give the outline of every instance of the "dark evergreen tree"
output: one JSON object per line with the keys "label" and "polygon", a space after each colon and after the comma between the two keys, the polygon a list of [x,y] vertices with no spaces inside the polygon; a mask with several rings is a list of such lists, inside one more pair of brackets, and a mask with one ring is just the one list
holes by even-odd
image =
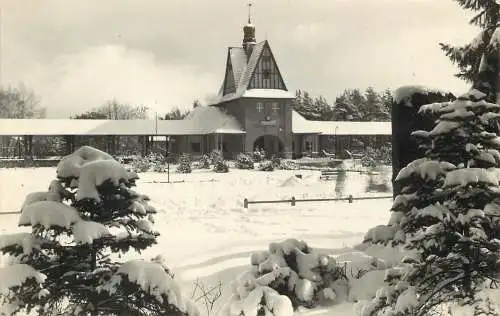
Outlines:
{"label": "dark evergreen tree", "polygon": [[314,111],[313,115],[315,116],[315,120],[327,121],[332,120],[333,116],[333,112],[332,107],[323,96],[320,96],[316,98],[315,97],[313,109]]}
{"label": "dark evergreen tree", "polygon": [[440,46],[453,63],[457,65],[460,71],[456,76],[469,82],[477,84],[481,72],[482,77],[480,81],[484,83],[487,82],[488,86],[475,86],[475,88],[486,94],[486,100],[490,102],[495,102],[496,95],[488,90],[497,90],[498,71],[498,47],[499,37],[498,30],[500,23],[500,2],[493,0],[455,0],[463,9],[472,11],[476,13],[468,23],[479,27],[481,31],[475,39],[470,43],[460,47],[453,46],[449,44],[440,43]]}
{"label": "dark evergreen tree", "polygon": [[140,260],[120,261],[121,255],[133,249],[140,252],[155,244],[159,233],[154,230],[152,214],[157,212],[148,202],[148,198],[132,190],[138,176],[128,171],[108,154],[86,146],[61,159],[57,169],[57,180],[52,181],[48,192],[37,192],[27,196],[20,216],[19,225],[32,227],[32,233],[21,233],[0,236],[0,251],[11,256],[11,264],[0,269],[2,285],[7,284],[10,291],[3,296],[4,301],[11,304],[13,314],[33,311],[41,315],[198,315],[196,309],[192,303],[183,299],[171,274],[160,256],[150,261]]}
{"label": "dark evergreen tree", "polygon": [[399,268],[389,271],[385,288],[367,307],[367,315],[429,315],[436,306],[458,300],[472,305],[487,280],[495,280],[498,269],[500,243],[498,237],[498,226],[495,219],[500,213],[500,200],[499,179],[495,171],[500,163],[500,139],[489,124],[500,117],[500,105],[485,102],[487,95],[474,89],[452,102],[430,104],[421,108],[420,112],[431,111],[439,117],[432,131],[417,131],[413,134],[422,140],[426,156],[410,164],[399,173],[396,181],[406,181],[407,185],[395,199],[391,221],[388,227],[377,227],[368,232],[372,240],[398,240],[414,253],[412,258],[405,259]]}
{"label": "dark evergreen tree", "polygon": [[383,108],[383,112],[385,116],[384,121],[391,121],[391,116],[392,106],[394,101],[393,96],[391,90],[387,89],[385,90],[384,90],[380,96]]}
{"label": "dark evergreen tree", "polygon": [[355,121],[360,120],[361,115],[359,110],[349,97],[349,92],[347,89],[342,95],[336,98],[335,103],[333,109],[333,119],[337,121]]}
{"label": "dark evergreen tree", "polygon": [[366,100],[364,96],[359,89],[351,89],[353,90],[348,90],[348,98],[357,112],[353,114],[353,120],[358,121],[365,121],[363,110],[365,108],[366,104]]}
{"label": "dark evergreen tree", "polygon": [[365,92],[365,106],[360,110],[362,111],[364,120],[369,121],[382,121],[386,120],[389,115],[385,108],[383,104],[380,96],[372,87],[368,87]]}

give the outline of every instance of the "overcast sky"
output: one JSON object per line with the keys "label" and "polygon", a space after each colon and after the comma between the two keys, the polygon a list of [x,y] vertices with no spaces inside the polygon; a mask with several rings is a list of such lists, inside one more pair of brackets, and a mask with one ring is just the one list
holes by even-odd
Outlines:
{"label": "overcast sky", "polygon": [[[1,79],[4,85],[22,82],[34,90],[40,97],[49,117],[61,118],[87,110],[113,98],[125,102],[148,105],[155,112],[164,113],[174,106],[190,108],[194,99],[204,101],[206,97],[217,92],[223,79],[227,47],[241,45],[243,27],[247,18],[247,0],[0,0],[2,11]],[[331,103],[345,88],[364,88],[372,86],[379,90],[410,84],[418,84],[450,90],[455,93],[463,92],[469,86],[452,76],[457,70],[439,48],[438,43],[443,41],[458,44],[466,43],[476,35],[478,30],[468,25],[469,16],[453,0],[253,0],[253,21],[256,26],[257,41],[268,39],[289,90],[304,89],[315,95],[323,94]]]}

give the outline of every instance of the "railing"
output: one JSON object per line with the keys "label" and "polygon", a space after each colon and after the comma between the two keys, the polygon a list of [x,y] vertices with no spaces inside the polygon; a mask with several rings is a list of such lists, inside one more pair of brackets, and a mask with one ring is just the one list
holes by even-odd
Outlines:
{"label": "railing", "polygon": [[21,212],[19,211],[17,212],[0,212],[0,215],[8,215],[21,214]]}
{"label": "railing", "polygon": [[293,206],[295,206],[297,202],[313,202],[336,201],[348,201],[349,203],[353,203],[353,201],[360,200],[383,199],[392,199],[394,196],[377,196],[355,197],[351,195],[346,197],[336,198],[324,198],[302,199],[297,199],[293,197],[287,200],[263,200],[249,201],[246,197],[243,202],[244,208],[248,208],[248,204],[264,204],[285,203],[289,203]]}

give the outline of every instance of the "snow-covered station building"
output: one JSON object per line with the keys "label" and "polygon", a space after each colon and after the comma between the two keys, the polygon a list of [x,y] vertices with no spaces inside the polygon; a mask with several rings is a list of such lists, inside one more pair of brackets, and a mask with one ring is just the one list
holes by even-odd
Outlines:
{"label": "snow-covered station building", "polygon": [[59,135],[65,137],[68,153],[79,146],[87,144],[93,136],[106,136],[108,140],[102,149],[114,154],[120,154],[116,146],[118,137],[140,137],[140,141],[143,145],[142,154],[146,154],[159,144],[171,154],[182,153],[199,154],[208,153],[215,149],[222,151],[227,158],[231,158],[240,152],[249,152],[257,148],[287,157],[298,157],[305,154],[314,156],[323,152],[342,154],[353,147],[352,138],[363,136],[373,142],[379,143],[389,141],[391,133],[391,122],[309,121],[293,110],[292,103],[296,95],[288,89],[268,41],[256,42],[255,26],[248,19],[248,24],[243,27],[243,39],[241,47],[228,47],[224,79],[216,100],[207,106],[196,107],[184,120],[87,120],[65,119],[0,119],[0,135],[9,136],[20,136],[26,156],[33,156],[32,142],[34,137]]}

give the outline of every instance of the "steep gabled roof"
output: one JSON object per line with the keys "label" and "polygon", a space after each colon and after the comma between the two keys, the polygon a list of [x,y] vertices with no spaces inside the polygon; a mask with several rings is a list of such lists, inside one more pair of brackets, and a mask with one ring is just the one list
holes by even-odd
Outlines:
{"label": "steep gabled roof", "polygon": [[[218,94],[218,98],[211,104],[216,104],[232,100],[243,97],[256,98],[279,98],[292,99],[296,96],[286,90],[274,89],[249,89],[249,85],[265,46],[269,46],[267,40],[254,44],[252,52],[248,58],[243,47],[230,47],[228,50],[228,57],[226,67],[226,74],[224,80]],[[227,93],[227,81],[232,79],[227,74],[227,72],[230,65],[232,69],[232,75],[236,89],[235,92],[231,92]]]}

